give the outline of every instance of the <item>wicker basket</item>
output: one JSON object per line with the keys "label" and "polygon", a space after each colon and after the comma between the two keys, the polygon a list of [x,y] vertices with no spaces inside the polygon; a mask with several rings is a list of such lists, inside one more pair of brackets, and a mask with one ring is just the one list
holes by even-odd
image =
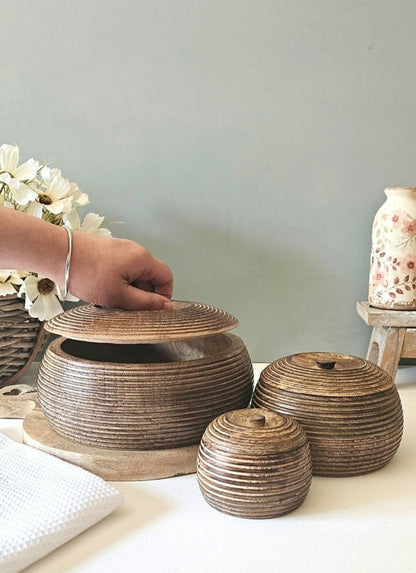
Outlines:
{"label": "wicker basket", "polygon": [[29,367],[46,341],[48,335],[43,327],[43,323],[31,317],[24,307],[24,301],[15,295],[9,295],[0,297],[0,388],[15,383],[20,377]]}

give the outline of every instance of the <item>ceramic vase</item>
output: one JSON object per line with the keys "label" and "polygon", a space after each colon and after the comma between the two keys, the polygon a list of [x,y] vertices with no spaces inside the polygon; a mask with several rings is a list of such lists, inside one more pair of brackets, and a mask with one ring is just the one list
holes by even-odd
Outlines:
{"label": "ceramic vase", "polygon": [[405,187],[385,188],[387,198],[376,214],[373,222],[369,286],[369,303],[374,307],[385,309],[406,310],[416,310],[416,188]]}

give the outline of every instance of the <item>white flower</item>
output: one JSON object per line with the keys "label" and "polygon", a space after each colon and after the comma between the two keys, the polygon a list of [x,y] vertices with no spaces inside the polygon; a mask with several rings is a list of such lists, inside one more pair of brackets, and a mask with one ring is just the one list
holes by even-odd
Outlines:
{"label": "white flower", "polygon": [[18,167],[19,157],[19,151],[18,146],[3,144],[0,148],[0,182],[5,183],[9,188],[14,199],[18,204],[25,205],[30,201],[36,199],[36,194],[34,190],[25,183],[34,179],[37,173],[40,164],[32,158]]}
{"label": "white flower", "polygon": [[23,281],[19,275],[17,271],[8,269],[0,269],[0,296],[5,296],[11,294],[16,294],[16,289],[14,285],[22,285]]}
{"label": "white flower", "polygon": [[[72,195],[73,203],[78,206],[86,206],[89,202],[89,198],[87,194],[82,192],[76,182],[70,182],[65,179],[65,181],[68,181],[69,186],[69,190],[68,195]],[[50,168],[47,166],[45,166],[41,169],[40,174],[45,184],[47,185],[55,178],[64,179],[60,170],[56,168]]]}
{"label": "white flower", "polygon": [[73,230],[104,236],[111,236],[111,232],[105,228],[101,228],[100,226],[104,220],[104,218],[95,213],[88,213],[82,222],[82,224],[77,211],[74,209],[63,217],[65,224]]}
{"label": "white flower", "polygon": [[[42,321],[48,320],[64,311],[58,299],[58,291],[57,286],[53,281],[46,277],[30,275],[26,278],[21,287],[18,294],[21,298],[25,294],[25,307],[29,312],[32,317],[37,318]],[[78,301],[79,299],[67,293],[66,301]]]}
{"label": "white flower", "polygon": [[36,217],[41,218],[44,210],[48,211],[55,215],[61,214],[69,211],[72,206],[71,185],[69,181],[61,177],[59,171],[48,183],[46,189],[40,189],[36,191],[35,198],[36,200],[30,203],[27,209],[28,213]]}
{"label": "white flower", "polygon": [[64,311],[58,299],[57,285],[54,282],[47,278],[39,276],[28,276],[19,291],[19,296],[25,295],[25,307],[29,312],[32,317],[37,318],[42,321],[49,319]]}
{"label": "white flower", "polygon": [[71,185],[70,194],[72,195],[73,199],[73,203],[77,206],[83,206],[87,205],[90,201],[88,195],[80,190],[78,185],[76,183],[72,182],[69,184]]}
{"label": "white flower", "polygon": [[52,180],[55,176],[62,177],[62,175],[61,171],[57,168],[51,168],[46,165],[41,168],[40,173],[41,178],[42,178],[46,185]]}
{"label": "white flower", "polygon": [[25,307],[29,312],[32,317],[37,318],[42,321],[48,320],[60,313],[64,311],[59,301],[56,284],[48,278],[42,277],[28,276],[19,291],[19,296],[25,295]]}

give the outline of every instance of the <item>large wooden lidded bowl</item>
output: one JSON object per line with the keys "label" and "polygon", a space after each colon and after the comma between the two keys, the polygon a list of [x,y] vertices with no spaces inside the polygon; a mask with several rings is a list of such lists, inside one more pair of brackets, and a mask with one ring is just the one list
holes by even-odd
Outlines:
{"label": "large wooden lidded bowl", "polygon": [[247,518],[271,518],[286,514],[300,506],[308,493],[312,477],[311,453],[305,432],[293,418],[283,416],[271,411],[253,408],[228,412],[215,419],[207,428],[202,438],[198,455],[197,474],[199,486],[206,501],[215,508],[226,513]]}
{"label": "large wooden lidded bowl", "polygon": [[327,353],[301,353],[279,359],[264,369],[255,390],[252,404],[294,417],[306,431],[311,449],[314,475],[339,477],[363,474],[379,469],[389,462],[399,447],[403,431],[403,412],[398,392],[390,376],[378,366],[360,358],[341,354]]}
{"label": "large wooden lidded bowl", "polygon": [[197,444],[210,421],[220,414],[230,409],[246,407],[250,401],[253,383],[252,363],[244,344],[237,336],[223,332],[237,325],[236,319],[224,311],[198,303],[175,302],[173,311],[122,311],[97,308],[92,305],[80,306],[60,315],[48,323],[47,328],[50,332],[63,335],[52,342],[46,352],[40,367],[38,382],[39,402],[43,412],[52,427],[59,435],[88,446],[126,450],[152,450],[180,448]]}

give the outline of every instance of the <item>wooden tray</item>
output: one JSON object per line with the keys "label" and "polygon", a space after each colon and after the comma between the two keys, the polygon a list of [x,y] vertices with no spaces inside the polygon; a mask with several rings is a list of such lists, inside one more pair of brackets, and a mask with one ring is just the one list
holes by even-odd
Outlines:
{"label": "wooden tray", "polygon": [[196,461],[198,449],[198,445],[172,449],[139,451],[96,448],[76,443],[56,433],[51,426],[40,409],[36,408],[27,415],[23,424],[23,440],[26,444],[56,456],[64,460],[79,466],[109,481],[124,481],[158,479],[188,474],[196,472]]}
{"label": "wooden tray", "polygon": [[0,418],[9,419],[18,419],[23,418],[37,405],[37,391],[33,386],[26,384],[17,384],[4,387],[5,388],[0,389]]}

